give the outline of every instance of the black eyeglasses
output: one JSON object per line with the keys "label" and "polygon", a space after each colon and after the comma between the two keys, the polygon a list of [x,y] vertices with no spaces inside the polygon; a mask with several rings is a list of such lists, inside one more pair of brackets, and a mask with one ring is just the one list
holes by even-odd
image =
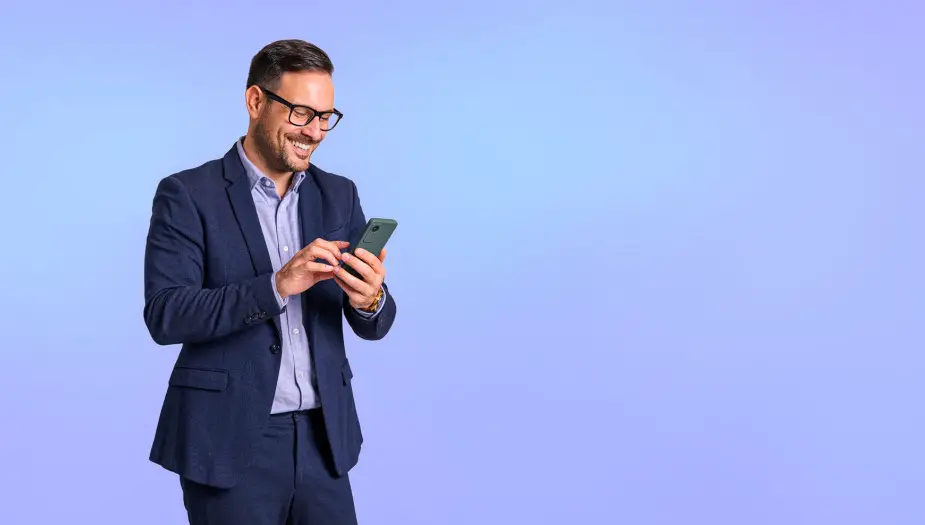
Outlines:
{"label": "black eyeglasses", "polygon": [[321,130],[326,131],[331,131],[344,115],[336,109],[320,112],[310,107],[302,105],[295,105],[265,88],[261,86],[260,88],[264,93],[268,99],[273,100],[289,108],[290,112],[288,120],[292,124],[296,126],[307,126],[317,115],[321,125]]}

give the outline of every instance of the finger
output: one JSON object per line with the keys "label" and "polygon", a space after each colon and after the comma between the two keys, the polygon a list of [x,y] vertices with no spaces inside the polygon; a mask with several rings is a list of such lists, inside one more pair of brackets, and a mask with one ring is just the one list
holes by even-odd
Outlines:
{"label": "finger", "polygon": [[381,263],[384,263],[384,261],[386,257],[386,248],[383,248],[380,253],[378,257],[378,258]]}
{"label": "finger", "polygon": [[362,279],[355,276],[349,272],[347,267],[343,266],[334,267],[334,275],[343,281],[350,288],[358,292],[363,293],[368,292],[369,285]]}
{"label": "finger", "polygon": [[354,289],[336,274],[333,278],[338,285],[344,292],[348,297],[353,304],[363,304],[363,294],[359,292]]}
{"label": "finger", "polygon": [[371,286],[362,280],[352,275],[343,267],[335,267],[334,272],[335,276],[342,280],[351,289],[363,295],[369,295],[371,290]]}
{"label": "finger", "polygon": [[[316,259],[323,259],[334,264],[338,264],[339,254],[339,250],[331,250],[332,246],[325,244],[318,243],[317,239],[297,252],[290,263],[300,265]],[[335,257],[332,262],[331,256]]]}
{"label": "finger", "polygon": [[316,238],[309,246],[317,246],[322,247],[334,253],[339,257],[342,250],[346,248],[350,244],[345,241],[330,241],[320,238]]}
{"label": "finger", "polygon": [[307,263],[295,266],[292,271],[296,275],[306,278],[312,279],[316,282],[327,280],[333,278],[334,274],[334,266],[327,264],[312,261]]}
{"label": "finger", "polygon": [[[368,265],[375,275],[383,273],[384,269],[380,260],[367,250],[360,248],[356,250],[356,258],[358,258]],[[360,273],[366,277],[370,277],[365,274]],[[358,273],[359,269],[357,269]]]}
{"label": "finger", "polygon": [[343,262],[355,270],[367,281],[375,277],[376,272],[357,255],[356,256],[344,253],[342,257]]}
{"label": "finger", "polygon": [[322,259],[328,262],[333,266],[337,266],[339,264],[338,259],[340,254],[331,251],[325,247],[316,245],[310,245],[304,252],[302,256],[301,264],[303,264],[314,261],[316,259]]}
{"label": "finger", "polygon": [[328,278],[333,276],[334,266],[322,263],[316,262],[309,262],[304,264],[301,268],[309,271],[315,273],[324,274],[328,274]]}

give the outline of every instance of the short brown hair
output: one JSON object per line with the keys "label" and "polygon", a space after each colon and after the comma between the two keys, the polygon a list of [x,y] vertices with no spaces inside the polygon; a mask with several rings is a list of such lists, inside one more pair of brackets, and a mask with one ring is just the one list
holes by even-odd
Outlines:
{"label": "short brown hair", "polygon": [[333,76],[334,67],[330,58],[322,49],[306,41],[294,39],[287,39],[273,42],[267,45],[254,56],[251,62],[247,82],[247,88],[256,85],[272,90],[276,89],[283,73],[305,71],[322,71]]}

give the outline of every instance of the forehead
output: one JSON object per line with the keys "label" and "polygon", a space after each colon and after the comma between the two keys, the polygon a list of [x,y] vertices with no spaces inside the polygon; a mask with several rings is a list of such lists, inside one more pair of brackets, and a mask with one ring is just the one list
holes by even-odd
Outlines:
{"label": "forehead", "polygon": [[305,71],[299,72],[288,72],[283,74],[280,79],[280,83],[276,93],[290,102],[299,105],[306,105],[318,110],[334,108],[334,89],[332,77],[325,72]]}

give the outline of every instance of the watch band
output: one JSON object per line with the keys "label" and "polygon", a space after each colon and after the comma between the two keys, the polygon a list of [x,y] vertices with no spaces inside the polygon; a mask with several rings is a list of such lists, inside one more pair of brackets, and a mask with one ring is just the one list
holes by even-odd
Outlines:
{"label": "watch band", "polygon": [[384,294],[382,287],[380,287],[375,299],[371,305],[362,309],[363,311],[371,313],[375,312],[379,309],[380,303]]}

